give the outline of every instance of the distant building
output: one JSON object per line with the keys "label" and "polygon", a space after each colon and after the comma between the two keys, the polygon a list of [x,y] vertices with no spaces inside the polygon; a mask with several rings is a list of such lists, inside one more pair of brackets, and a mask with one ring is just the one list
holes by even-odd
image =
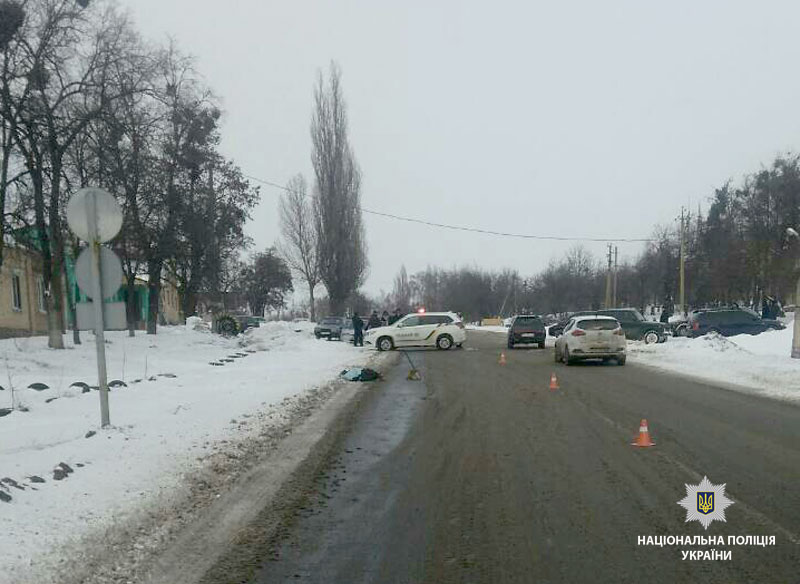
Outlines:
{"label": "distant building", "polygon": [[[40,335],[47,334],[47,319],[46,300],[42,258],[38,252],[8,245],[3,249],[3,264],[0,270],[0,338]],[[175,325],[183,322],[178,288],[172,280],[165,278],[161,283],[159,310],[159,325]],[[135,287],[135,303],[137,315],[136,328],[145,330],[149,316],[149,290],[146,276],[137,276]],[[64,307],[70,306],[66,296],[70,296],[78,302],[85,302],[89,299],[77,286],[73,262],[67,259],[66,268],[68,288],[65,292]],[[122,286],[112,300],[125,302],[127,295],[127,289]],[[70,310],[66,309],[65,316],[68,328],[72,327]]]}
{"label": "distant building", "polygon": [[39,254],[18,247],[6,246],[3,251],[3,263],[0,272],[0,338],[46,334],[47,330],[47,321],[46,302],[42,260]]}

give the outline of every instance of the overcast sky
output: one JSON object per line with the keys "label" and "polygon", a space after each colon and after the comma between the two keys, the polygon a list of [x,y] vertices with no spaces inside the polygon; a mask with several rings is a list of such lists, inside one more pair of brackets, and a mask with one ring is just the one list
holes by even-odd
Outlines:
{"label": "overcast sky", "polygon": [[[722,0],[646,2],[640,0],[597,2],[350,1],[192,0],[122,0],[147,38],[160,41],[171,35],[185,52],[197,56],[199,69],[224,106],[223,149],[248,174],[283,184],[298,171],[311,178],[309,125],[315,77],[332,59],[340,63],[350,119],[351,141],[364,174],[362,204],[366,209],[485,229],[530,234],[609,238],[648,237],[656,224],[672,223],[683,205],[705,203],[715,186],[753,171],[800,143],[800,41],[797,34],[800,3]],[[411,273],[431,265],[451,267],[469,264],[489,268],[516,267],[524,276],[539,271],[573,244],[511,239],[446,231],[366,215],[365,219],[371,268],[365,291],[391,290],[393,278],[402,263]],[[261,248],[278,239],[277,205],[280,192],[265,186],[248,231]],[[634,258],[642,244],[619,244],[622,258]],[[600,258],[604,243],[587,245]]]}

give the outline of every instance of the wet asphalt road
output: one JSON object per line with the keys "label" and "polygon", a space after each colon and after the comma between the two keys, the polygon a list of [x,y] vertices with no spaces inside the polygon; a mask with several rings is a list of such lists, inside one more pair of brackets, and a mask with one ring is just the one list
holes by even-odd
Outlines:
{"label": "wet asphalt road", "polygon": [[[280,541],[263,551],[261,568],[253,582],[370,583],[677,583],[800,583],[800,407],[739,393],[632,365],[553,364],[552,349],[505,350],[503,335],[471,332],[464,350],[410,352],[424,378],[420,383],[405,380],[408,366],[403,360],[375,390],[350,430],[315,477],[304,502]],[[636,545],[638,535],[768,535],[776,536],[777,546],[713,546],[733,553],[730,561],[681,561],[681,550],[711,549],[687,546],[654,547]],[[676,503],[685,496],[685,483],[697,484],[704,474],[715,484],[724,483],[734,504],[726,510],[727,523],[713,522],[706,532],[698,522],[685,523],[685,510]],[[642,418],[647,418],[656,447],[643,450],[630,446]],[[561,388],[552,392],[547,387],[554,370]],[[500,351],[507,353],[507,366],[498,365]]]}

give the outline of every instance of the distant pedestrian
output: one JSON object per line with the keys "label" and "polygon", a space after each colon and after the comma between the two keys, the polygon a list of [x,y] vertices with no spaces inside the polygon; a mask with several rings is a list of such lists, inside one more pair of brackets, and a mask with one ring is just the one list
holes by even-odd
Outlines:
{"label": "distant pedestrian", "polygon": [[382,326],[386,326],[389,324],[389,320],[390,316],[388,311],[384,310],[381,317]]}
{"label": "distant pedestrian", "polygon": [[372,314],[370,316],[367,326],[367,330],[377,328],[381,326],[381,321],[378,315],[377,311],[373,310]]}
{"label": "distant pedestrian", "polygon": [[770,297],[766,296],[762,299],[762,319],[770,319],[771,317]]}
{"label": "distant pedestrian", "polygon": [[396,308],[393,314],[389,317],[388,324],[391,325],[395,324],[395,323],[403,317],[402,313],[400,309],[401,308]]}
{"label": "distant pedestrian", "polygon": [[359,346],[363,347],[363,336],[364,322],[359,316],[357,312],[355,312],[352,318],[352,322],[354,331],[354,341],[353,339],[354,346]]}

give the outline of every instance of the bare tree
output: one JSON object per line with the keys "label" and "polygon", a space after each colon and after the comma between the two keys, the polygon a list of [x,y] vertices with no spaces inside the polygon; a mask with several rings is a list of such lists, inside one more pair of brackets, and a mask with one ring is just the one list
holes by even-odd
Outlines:
{"label": "bare tree", "polygon": [[393,291],[391,296],[393,304],[403,312],[406,312],[410,309],[412,293],[412,289],[405,266],[403,264],[394,280]]}
{"label": "bare tree", "polygon": [[6,112],[16,126],[14,141],[24,160],[32,188],[36,226],[42,250],[47,301],[49,344],[50,348],[63,348],[64,323],[62,302],[65,228],[63,221],[65,158],[73,143],[102,112],[107,105],[119,97],[120,85],[111,80],[126,67],[129,46],[134,36],[128,21],[111,7],[105,10],[86,9],[70,0],[41,0],[24,5],[28,12],[19,43],[23,68],[27,73],[17,86],[16,111]]}
{"label": "bare tree", "polygon": [[14,138],[19,120],[18,115],[20,100],[24,102],[25,96],[12,96],[12,88],[21,76],[19,52],[19,43],[12,42],[23,24],[25,13],[21,4],[10,0],[1,0],[0,5],[0,62],[0,266],[2,266],[4,244],[5,240],[6,210],[10,187],[20,178],[20,174],[12,177],[12,161],[19,156],[13,147]]}
{"label": "bare tree", "polygon": [[305,283],[309,291],[310,319],[316,322],[315,299],[315,290],[320,282],[320,273],[318,240],[312,205],[307,197],[306,180],[299,174],[288,181],[286,193],[281,197],[280,206],[280,223],[284,242],[280,249],[282,255],[289,266]]}
{"label": "bare tree", "polygon": [[339,68],[332,62],[327,87],[321,73],[315,91],[315,105],[311,123],[312,149],[312,160],[316,181],[313,201],[317,233],[320,274],[329,296],[331,310],[336,314],[343,313],[347,299],[362,284],[367,272],[368,264],[365,237],[360,205],[361,173],[348,138],[348,123],[346,107],[341,88],[341,74]]}

